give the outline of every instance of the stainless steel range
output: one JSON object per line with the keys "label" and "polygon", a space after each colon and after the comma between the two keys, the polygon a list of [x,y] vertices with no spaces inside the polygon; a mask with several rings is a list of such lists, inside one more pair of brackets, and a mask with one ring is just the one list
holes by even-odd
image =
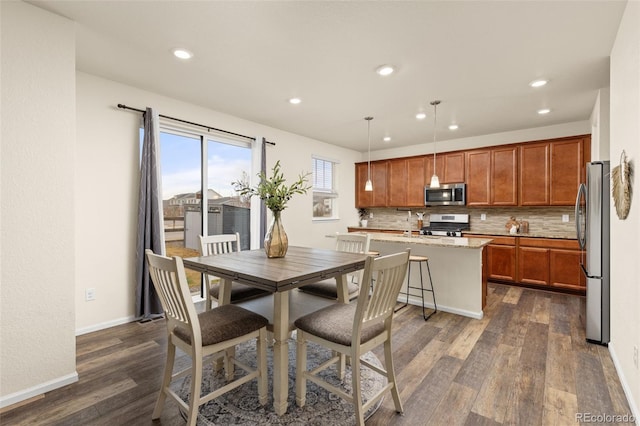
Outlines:
{"label": "stainless steel range", "polygon": [[470,229],[469,216],[468,214],[429,214],[429,226],[421,228],[420,233],[422,235],[461,237],[463,231]]}

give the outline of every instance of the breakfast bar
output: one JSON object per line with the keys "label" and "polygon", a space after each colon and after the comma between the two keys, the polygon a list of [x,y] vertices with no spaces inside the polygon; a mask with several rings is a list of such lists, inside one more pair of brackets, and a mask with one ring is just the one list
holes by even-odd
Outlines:
{"label": "breakfast bar", "polygon": [[[404,235],[385,233],[371,233],[371,250],[378,251],[382,255],[398,252],[410,247],[412,255],[428,256],[438,310],[445,311],[478,319],[482,319],[486,293],[486,276],[483,272],[485,246],[490,243],[491,239],[457,237],[441,237],[421,235],[414,235],[410,237]],[[412,268],[410,280],[412,287],[420,287],[420,272],[418,268]],[[418,291],[412,289],[409,296],[409,302],[420,306],[421,300]],[[432,308],[431,300],[428,296],[425,303]],[[402,294],[406,292],[406,283],[401,292],[400,297],[405,300]]]}

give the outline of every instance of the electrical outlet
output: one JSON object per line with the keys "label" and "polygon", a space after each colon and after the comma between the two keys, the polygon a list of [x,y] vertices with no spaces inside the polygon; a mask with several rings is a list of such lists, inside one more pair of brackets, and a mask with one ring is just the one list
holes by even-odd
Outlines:
{"label": "electrical outlet", "polygon": [[370,212],[369,214],[369,218],[372,219],[373,219],[374,215],[373,217],[373,212]]}
{"label": "electrical outlet", "polygon": [[96,292],[95,288],[87,288],[85,291],[85,300],[88,301],[92,301],[96,299]]}
{"label": "electrical outlet", "polygon": [[567,223],[565,222],[569,222],[569,215],[567,214],[563,214],[562,217],[562,222]]}
{"label": "electrical outlet", "polygon": [[486,214],[482,213],[484,214],[481,214],[481,221],[485,221],[486,219]]}
{"label": "electrical outlet", "polygon": [[638,346],[636,345],[634,345],[633,350],[633,361],[636,368],[637,370],[639,367],[639,361],[638,356],[639,358],[638,351]]}

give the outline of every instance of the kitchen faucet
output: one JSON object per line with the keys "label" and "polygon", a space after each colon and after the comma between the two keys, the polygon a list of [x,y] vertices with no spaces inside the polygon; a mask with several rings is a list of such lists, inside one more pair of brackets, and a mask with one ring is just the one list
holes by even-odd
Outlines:
{"label": "kitchen faucet", "polygon": [[410,239],[411,235],[411,219],[412,213],[410,209],[402,209],[398,208],[395,210],[400,211],[406,211],[408,212],[407,223],[407,231],[404,232]]}

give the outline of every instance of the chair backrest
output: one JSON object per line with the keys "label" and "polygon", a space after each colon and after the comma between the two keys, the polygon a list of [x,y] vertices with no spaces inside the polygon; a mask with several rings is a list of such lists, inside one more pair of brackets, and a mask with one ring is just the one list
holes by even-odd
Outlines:
{"label": "chair backrest", "polygon": [[341,234],[336,234],[336,243],[335,250],[340,251],[354,253],[365,253],[369,251],[370,243],[370,234],[368,233],[361,234],[357,233],[345,233]]}
{"label": "chair backrest", "polygon": [[197,312],[191,296],[182,260],[179,256],[171,258],[154,254],[151,250],[147,249],[145,252],[151,278],[162,305],[166,317],[169,333],[177,326],[190,331],[194,344],[201,343],[200,325],[197,316]]}
{"label": "chair backrest", "polygon": [[405,251],[381,257],[367,257],[364,270],[364,282],[368,282],[375,277],[375,284],[371,293],[361,291],[358,298],[353,333],[354,344],[359,344],[361,327],[374,323],[388,321],[386,325],[389,332],[392,317],[397,298],[406,276],[409,261],[410,249]]}
{"label": "chair backrest", "polygon": [[[370,233],[338,233],[336,236],[336,243],[335,250],[340,251],[354,253],[365,253],[369,252],[370,242]],[[362,282],[363,270],[360,270],[350,276],[356,277],[358,285]]]}
{"label": "chair backrest", "polygon": [[238,232],[233,234],[227,234],[207,236],[199,236],[201,249],[200,251],[203,256],[227,253],[241,250],[240,236]]}

